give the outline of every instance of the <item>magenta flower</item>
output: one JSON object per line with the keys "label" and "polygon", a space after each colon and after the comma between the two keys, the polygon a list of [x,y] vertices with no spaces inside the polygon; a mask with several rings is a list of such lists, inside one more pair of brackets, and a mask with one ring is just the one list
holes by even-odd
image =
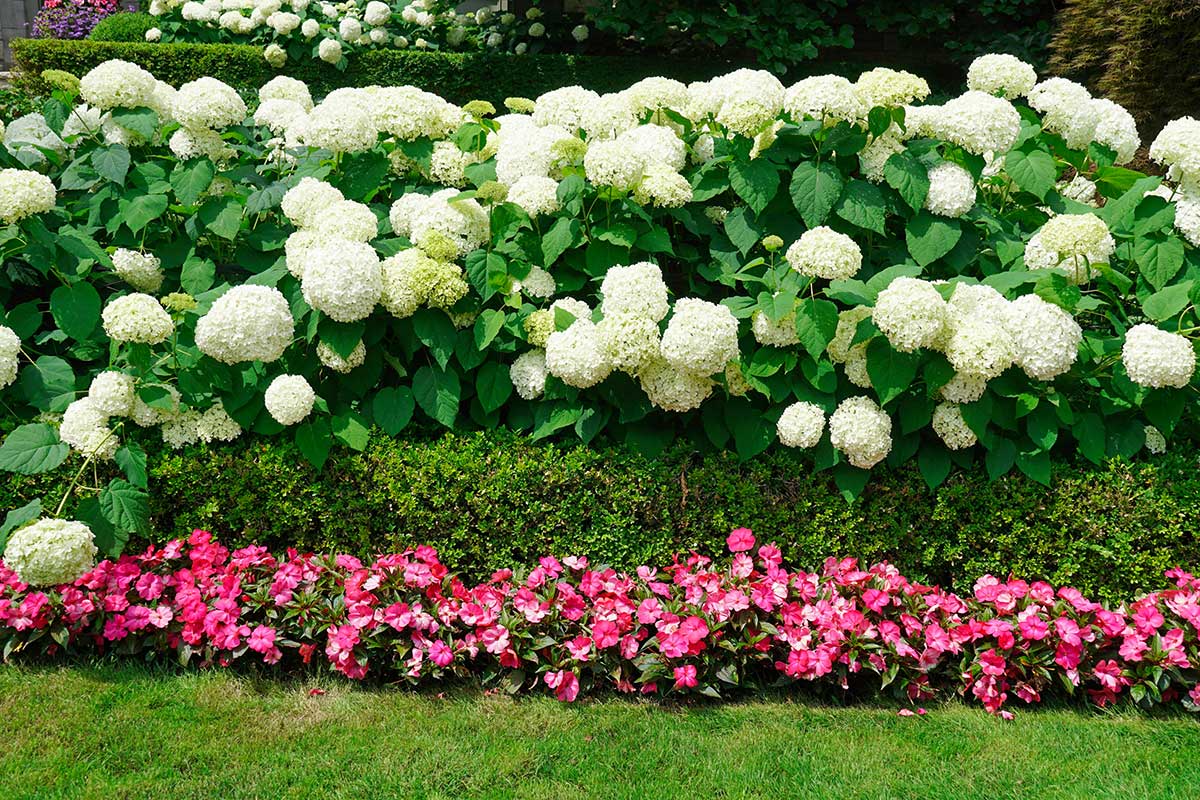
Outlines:
{"label": "magenta flower", "polygon": [[730,551],[734,553],[745,552],[753,549],[755,543],[755,539],[750,529],[746,528],[739,528],[732,531],[727,538],[727,544]]}
{"label": "magenta flower", "polygon": [[675,680],[674,689],[679,690],[696,687],[698,683],[697,676],[697,670],[695,666],[690,664],[674,668],[673,672]]}

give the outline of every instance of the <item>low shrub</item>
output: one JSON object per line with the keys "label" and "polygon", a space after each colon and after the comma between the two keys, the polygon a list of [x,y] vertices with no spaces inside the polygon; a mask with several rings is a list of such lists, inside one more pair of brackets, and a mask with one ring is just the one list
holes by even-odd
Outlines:
{"label": "low shrub", "polygon": [[94,27],[88,37],[89,40],[107,42],[144,42],[146,32],[155,26],[155,19],[149,13],[135,12],[121,12],[104,18]]}
{"label": "low shrub", "polygon": [[[732,559],[696,557],[626,575],[577,557],[542,557],[532,569],[503,569],[473,587],[449,572],[433,548],[422,546],[365,563],[351,556],[312,556],[290,551],[279,560],[259,546],[231,552],[205,532],[93,567],[80,561],[78,549],[34,557],[12,545],[0,570],[0,640],[5,658],[101,653],[201,665],[266,664],[279,671],[322,663],[352,679],[387,678],[414,685],[470,680],[514,693],[550,689],[563,702],[603,689],[654,696],[696,694],[719,698],[779,684],[840,698],[889,696],[913,705],[955,692],[1008,719],[1017,698],[1026,704],[1077,693],[1103,707],[1125,696],[1144,709],[1166,704],[1199,711],[1200,579],[1175,568],[1166,573],[1176,584],[1120,607],[1105,607],[1086,598],[1077,588],[984,575],[963,598],[934,586],[911,583],[891,564],[861,570],[854,559],[827,559],[819,574],[785,569],[779,547],[757,544],[751,531],[741,527],[726,537]],[[28,586],[21,578],[68,568],[78,579],[64,585]],[[42,523],[22,534],[69,537],[62,523]]]}
{"label": "low shrub", "polygon": [[[803,458],[790,451],[772,451],[748,463],[726,453],[697,453],[679,443],[654,460],[622,447],[600,449],[579,444],[537,442],[502,431],[408,434],[399,440],[375,432],[362,452],[336,449],[321,472],[314,471],[294,444],[278,438],[249,437],[234,444],[172,451],[147,440],[151,530],[164,532],[206,527],[234,546],[258,543],[279,551],[288,546],[323,552],[342,551],[365,557],[428,542],[455,571],[478,579],[511,564],[530,562],[542,553],[578,553],[622,569],[666,561],[676,552],[716,552],[729,528],[739,524],[770,533],[791,563],[814,564],[830,552],[893,562],[913,578],[966,590],[974,576],[990,571],[1071,584],[1110,601],[1157,586],[1163,570],[1175,564],[1199,565],[1200,481],[1192,454],[1172,453],[1147,463],[1113,460],[1102,466],[1058,464],[1050,489],[1016,474],[989,483],[982,469],[958,473],[937,490],[930,490],[914,467],[879,471],[855,504],[847,503],[826,473],[813,473]],[[41,496],[50,509],[58,504],[76,467],[40,476],[2,475],[0,509],[18,508]],[[63,510],[99,529],[93,492],[82,490]],[[111,463],[97,472],[102,481],[117,473]],[[142,548],[148,537],[135,537],[126,549]]]}

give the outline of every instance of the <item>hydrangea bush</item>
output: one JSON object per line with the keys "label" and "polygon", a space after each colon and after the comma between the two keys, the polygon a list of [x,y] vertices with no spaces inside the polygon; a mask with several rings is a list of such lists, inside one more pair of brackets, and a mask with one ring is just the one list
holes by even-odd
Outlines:
{"label": "hydrangea bush", "polygon": [[718,562],[694,553],[663,568],[640,567],[630,576],[579,557],[546,557],[530,570],[503,569],[473,587],[448,571],[432,548],[423,546],[365,563],[354,557],[289,553],[277,559],[260,546],[230,552],[205,532],[98,564],[58,586],[42,586],[44,573],[21,556],[0,563],[0,640],[5,658],[101,653],[208,666],[263,663],[282,670],[323,663],[353,680],[375,677],[427,685],[467,679],[511,692],[548,690],[567,703],[584,693],[606,690],[655,696],[698,694],[717,698],[770,686],[791,686],[842,698],[888,696],[913,705],[953,692],[980,702],[992,713],[1011,719],[1010,707],[1066,694],[1084,696],[1102,707],[1126,696],[1145,709],[1160,704],[1200,711],[1200,579],[1178,569],[1167,572],[1174,585],[1113,609],[1091,601],[1076,589],[984,575],[963,598],[938,587],[913,584],[886,562],[862,570],[854,559],[828,559],[819,573],[788,570],[774,545],[758,546],[751,531],[738,528],[727,538],[732,557]]}
{"label": "hydrangea bush", "polygon": [[151,0],[146,8],[158,24],[145,33],[147,42],[225,42],[263,46],[264,59],[279,68],[290,60],[317,59],[344,69],[355,52],[378,48],[432,50],[486,49],[520,54],[541,51],[550,43],[559,50],[584,43],[591,32],[586,24],[571,25],[560,15],[551,20],[536,4],[522,15],[493,11],[490,6],[468,13],[456,10],[459,4],[442,0],[377,0],[330,3],[319,0]]}
{"label": "hydrangea bush", "polygon": [[73,449],[87,459],[115,459],[126,473],[84,509],[107,553],[145,522],[145,457],[130,430],[153,427],[171,445],[232,440],[245,430],[290,436],[318,468],[335,440],[361,449],[371,424],[396,435],[419,414],[444,426],[509,426],[542,437],[621,440],[653,453],[679,435],[750,458],[774,443],[804,449],[850,496],[862,490],[871,467],[915,458],[930,486],[978,458],[993,477],[1015,468],[1045,483],[1054,449],[1075,450],[1092,461],[1162,449],[1194,427],[1196,300],[1200,293],[1200,123],[1187,117],[1169,125],[1148,149],[1166,180],[1122,167],[1141,145],[1133,121],[1120,107],[1006,55],[988,55],[971,65],[966,93],[941,105],[923,103],[929,88],[917,75],[875,68],[856,80],[817,76],[786,87],[767,72],[743,70],[690,86],[655,77],[602,97],[577,86],[508,101],[505,114],[480,101],[459,107],[411,86],[336,90],[316,104],[304,83],[280,76],[248,100],[213,77],[172,88],[133,64],[109,61],[81,78],[77,96],[59,89],[40,112],[8,123],[0,179],[0,249],[5,261],[0,363],[8,405],[29,420],[0,446],[0,467],[31,472],[57,467]]}

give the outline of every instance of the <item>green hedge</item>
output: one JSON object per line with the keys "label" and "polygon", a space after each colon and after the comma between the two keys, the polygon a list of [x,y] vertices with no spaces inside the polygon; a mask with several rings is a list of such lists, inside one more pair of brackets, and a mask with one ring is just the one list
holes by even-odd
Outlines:
{"label": "green hedge", "polygon": [[265,62],[260,47],[219,44],[155,44],[127,42],[14,39],[11,45],[22,83],[33,93],[44,91],[39,77],[45,69],[60,69],[80,76],[104,61],[116,58],[139,64],[173,86],[210,74],[240,88],[253,90],[281,72],[306,81],[318,96],[340,86],[415,85],[433,91],[453,102],[464,103],[473,99],[487,99],[498,105],[508,96],[534,97],[551,89],[577,84],[599,91],[615,91],[649,75],[667,74],[684,81],[705,79],[733,68],[729,64],[634,56],[602,57],[563,55],[514,55],[490,53],[450,53],[380,50],[357,53],[344,73],[320,61],[291,62],[278,71]]}
{"label": "green hedge", "polygon": [[92,30],[87,38],[95,41],[116,42],[145,42],[145,33],[156,26],[157,19],[148,13],[136,12],[121,12],[104,17]]}
{"label": "green hedge", "polygon": [[[337,449],[322,473],[315,474],[292,444],[249,437],[235,445],[175,452],[149,447],[153,527],[166,539],[200,526],[218,532],[227,542],[344,550],[364,555],[422,542],[436,546],[452,567],[477,576],[548,553],[587,555],[595,562],[630,568],[644,562],[660,564],[679,551],[720,552],[732,527],[750,526],[762,540],[778,541],[791,563],[815,569],[829,554],[892,560],[911,577],[968,588],[978,575],[988,572],[1071,583],[1107,599],[1127,598],[1131,590],[1162,586],[1162,571],[1173,564],[1200,567],[1200,479],[1193,456],[1173,453],[1152,462],[1111,462],[1103,469],[1060,465],[1051,489],[1013,475],[991,484],[980,474],[958,474],[933,493],[914,470],[877,471],[861,500],[848,505],[823,473],[814,475],[793,453],[775,451],[745,464],[728,454],[696,455],[680,445],[654,461],[622,449],[599,450],[581,445],[533,443],[510,433],[482,432],[395,440],[374,435],[363,453]],[[35,478],[6,475],[0,485],[0,508],[12,508],[42,494],[56,505],[71,469]]]}

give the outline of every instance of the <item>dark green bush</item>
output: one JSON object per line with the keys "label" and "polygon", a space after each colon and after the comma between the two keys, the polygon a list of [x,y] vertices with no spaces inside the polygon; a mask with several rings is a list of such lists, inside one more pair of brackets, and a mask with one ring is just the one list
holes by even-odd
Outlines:
{"label": "dark green bush", "polygon": [[115,42],[145,42],[145,33],[156,26],[156,19],[149,14],[136,12],[121,12],[104,18],[93,28],[88,38],[94,41]]}
{"label": "dark green bush", "polygon": [[1058,13],[1055,33],[1050,45],[1050,67],[1055,73],[1087,84],[1092,90],[1125,106],[1133,114],[1147,142],[1170,120],[1186,115],[1195,115],[1200,105],[1200,71],[1196,67],[1195,53],[1200,46],[1200,4],[1192,0],[1070,0]]}
{"label": "dark green bush", "polygon": [[[451,567],[477,576],[548,553],[588,555],[594,562],[626,567],[667,561],[675,552],[719,553],[731,528],[749,526],[761,540],[778,541],[790,563],[816,569],[827,555],[854,555],[867,560],[889,559],[915,579],[951,584],[965,590],[984,572],[1071,583],[1108,600],[1127,597],[1131,591],[1162,586],[1162,571],[1172,565],[1200,566],[1200,479],[1193,456],[1174,453],[1150,463],[1114,461],[1101,469],[1059,464],[1050,490],[1016,475],[990,483],[978,472],[957,475],[932,493],[914,469],[877,472],[859,502],[847,504],[825,474],[814,474],[794,453],[773,451],[747,464],[728,454],[698,455],[679,445],[653,461],[623,449],[599,450],[576,444],[539,444],[505,432],[485,432],[394,440],[374,435],[364,453],[337,449],[322,473],[315,473],[292,444],[249,437],[236,445],[174,452],[150,446],[150,485],[153,525],[163,539],[203,526],[228,541],[369,554],[422,542],[436,546]],[[40,495],[57,505],[71,470],[33,478],[5,474],[0,485],[0,508],[12,508]]]}

